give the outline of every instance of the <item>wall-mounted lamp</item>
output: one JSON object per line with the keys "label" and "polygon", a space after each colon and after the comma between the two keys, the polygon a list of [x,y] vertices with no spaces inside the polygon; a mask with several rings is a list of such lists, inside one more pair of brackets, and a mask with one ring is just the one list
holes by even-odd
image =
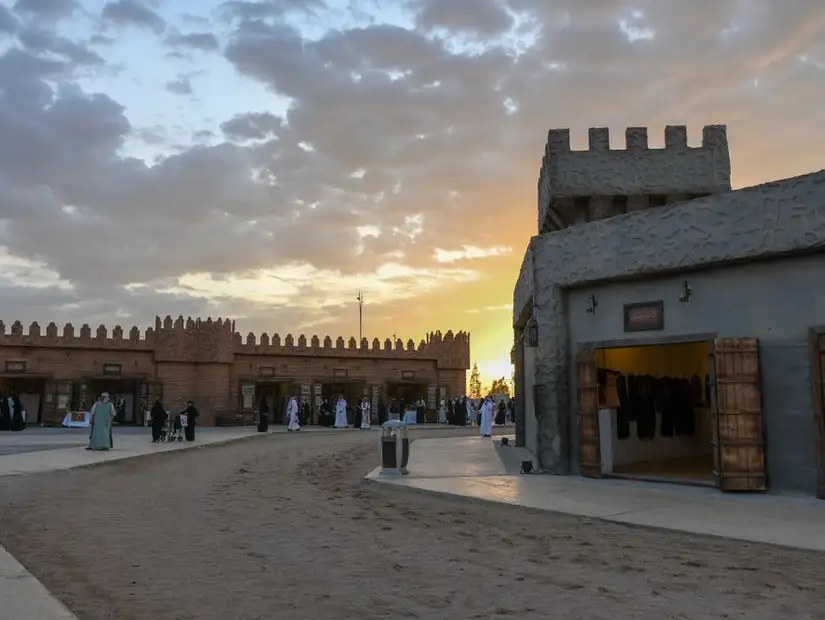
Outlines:
{"label": "wall-mounted lamp", "polygon": [[528,322],[525,327],[525,346],[528,347],[534,348],[538,346],[538,327],[537,322],[532,317]]}
{"label": "wall-mounted lamp", "polygon": [[588,304],[587,302],[586,312],[590,314],[594,314],[597,312],[598,304],[595,295],[591,294],[588,298]]}
{"label": "wall-mounted lamp", "polygon": [[682,303],[690,303],[691,298],[693,294],[693,291],[690,285],[687,281],[684,281],[680,292],[678,300]]}

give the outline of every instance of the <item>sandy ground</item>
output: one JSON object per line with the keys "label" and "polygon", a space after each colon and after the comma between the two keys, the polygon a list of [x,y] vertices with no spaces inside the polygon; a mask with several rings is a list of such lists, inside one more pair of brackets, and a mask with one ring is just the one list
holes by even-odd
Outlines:
{"label": "sandy ground", "polygon": [[289,620],[558,618],[576,620],[825,619],[825,555],[628,527],[459,498],[444,497],[362,482],[362,476],[375,464],[375,434],[348,432],[297,436],[274,436],[220,447],[164,454],[126,463],[0,481],[0,541],[83,620],[235,620],[270,619]]}

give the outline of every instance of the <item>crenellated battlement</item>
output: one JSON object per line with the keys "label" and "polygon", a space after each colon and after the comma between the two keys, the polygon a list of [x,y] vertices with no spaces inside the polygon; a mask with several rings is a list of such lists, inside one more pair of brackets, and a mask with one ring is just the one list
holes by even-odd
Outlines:
{"label": "crenellated battlement", "polygon": [[411,338],[405,342],[399,338],[394,341],[388,337],[383,340],[377,338],[369,339],[363,338],[359,344],[356,338],[352,337],[347,340],[339,336],[335,341],[328,335],[321,338],[315,334],[308,339],[305,335],[299,335],[296,339],[292,334],[288,334],[282,339],[278,332],[270,337],[266,332],[257,337],[251,332],[244,337],[241,333],[234,333],[236,354],[259,355],[290,355],[336,357],[354,357],[416,359],[436,359],[440,368],[466,369],[470,367],[470,334],[461,330],[456,333],[435,331],[427,334],[426,339],[420,340],[417,345]]}
{"label": "crenellated battlement", "polygon": [[693,147],[688,146],[688,131],[686,125],[669,125],[664,128],[664,148],[649,148],[648,127],[629,127],[625,129],[625,143],[624,148],[611,149],[610,129],[606,127],[593,127],[588,130],[588,148],[583,150],[573,150],[571,146],[571,135],[569,129],[549,129],[545,150],[545,156],[548,160],[555,156],[574,153],[601,152],[618,153],[648,151],[658,152],[672,150],[712,150],[728,147],[726,125],[707,125],[703,127],[701,146]]}
{"label": "crenellated battlement", "polygon": [[38,322],[32,322],[26,330],[19,320],[12,324],[10,330],[0,320],[0,346],[98,349],[153,352],[156,361],[172,362],[231,363],[237,355],[352,357],[437,360],[438,368],[465,369],[470,367],[470,335],[466,332],[431,332],[417,344],[412,340],[362,339],[360,345],[355,338],[338,337],[334,342],[330,336],[325,337],[287,334],[283,339],[277,332],[270,337],[266,332],[258,337],[251,332],[245,337],[235,329],[235,322],[228,319],[173,318],[168,315],[164,318],[156,317],[155,325],[142,331],[135,325],[126,334],[121,326],[115,326],[110,333],[103,324],[93,332],[89,324],[83,324],[77,332],[72,323],[68,323],[60,330],[54,322],[49,323],[44,334]]}
{"label": "crenellated battlement", "polygon": [[701,146],[688,146],[688,129],[683,124],[664,127],[664,148],[650,148],[647,127],[630,127],[625,130],[625,148],[611,148],[610,130],[605,127],[590,128],[588,132],[588,149],[572,150],[570,129],[550,129],[548,135],[538,181],[538,228],[540,234],[616,215],[731,190],[731,172],[726,125],[708,125],[703,127]]}

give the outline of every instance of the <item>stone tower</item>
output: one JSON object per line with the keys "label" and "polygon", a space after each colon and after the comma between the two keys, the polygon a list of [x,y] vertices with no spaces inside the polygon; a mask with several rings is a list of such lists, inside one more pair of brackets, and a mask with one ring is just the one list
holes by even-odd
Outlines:
{"label": "stone tower", "polygon": [[669,126],[665,128],[665,148],[649,149],[647,127],[626,128],[626,149],[611,150],[608,128],[590,128],[589,133],[589,149],[582,151],[571,150],[569,129],[554,129],[549,131],[538,183],[538,233],[542,234],[638,210],[657,207],[731,190],[731,167],[725,125],[708,125],[703,128],[702,143],[700,147],[688,147],[686,126]]}

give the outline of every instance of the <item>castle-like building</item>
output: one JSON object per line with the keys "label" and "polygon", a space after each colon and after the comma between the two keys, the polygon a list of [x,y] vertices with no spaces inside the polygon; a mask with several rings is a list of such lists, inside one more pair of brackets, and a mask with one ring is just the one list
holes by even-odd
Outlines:
{"label": "castle-like building", "polygon": [[686,126],[664,127],[665,148],[650,148],[646,127],[626,128],[623,144],[612,145],[607,127],[590,128],[587,150],[572,150],[569,129],[550,129],[538,175],[537,232],[529,242],[514,291],[513,312],[516,401],[516,444],[527,446],[545,471],[591,477],[623,477],[714,485],[725,491],[778,491],[825,497],[825,306],[821,275],[825,270],[825,170],[740,189],[731,187],[731,165],[726,126],[717,124],[703,127],[700,144],[690,146]]}
{"label": "castle-like building", "polygon": [[413,340],[361,340],[312,336],[242,335],[235,330],[235,321],[165,317],[143,332],[134,326],[127,333],[118,325],[110,332],[102,324],[95,332],[86,324],[76,333],[71,323],[61,329],[53,322],[43,331],[36,321],[26,329],[18,320],[9,329],[0,321],[0,394],[18,393],[26,409],[28,423],[59,424],[69,412],[86,410],[103,390],[117,397],[119,422],[142,424],[146,410],[159,398],[171,410],[183,407],[186,399],[195,401],[202,415],[200,424],[249,422],[263,398],[275,412],[286,397],[295,396],[312,404],[342,394],[352,403],[368,395],[375,408],[393,398],[424,399],[432,411],[440,400],[463,394],[470,361],[470,335],[465,332],[431,332],[416,345]]}

